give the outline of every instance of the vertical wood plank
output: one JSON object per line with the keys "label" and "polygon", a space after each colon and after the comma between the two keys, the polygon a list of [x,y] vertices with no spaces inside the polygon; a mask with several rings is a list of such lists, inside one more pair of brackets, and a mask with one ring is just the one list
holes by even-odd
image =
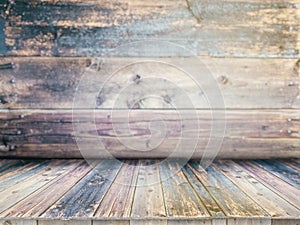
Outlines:
{"label": "vertical wood plank", "polygon": [[228,221],[227,225],[271,225],[271,218],[233,218],[235,219],[229,218]]}
{"label": "vertical wood plank", "polygon": [[138,220],[134,219],[130,220],[130,225],[154,225],[152,224],[159,225],[166,225],[168,224],[167,220],[153,219],[149,219],[145,218],[143,219]]}
{"label": "vertical wood plank", "polygon": [[71,220],[67,221],[65,220],[38,220],[38,225],[92,225],[92,222],[89,220]]}
{"label": "vertical wood plank", "polygon": [[210,217],[209,213],[199,198],[181,170],[179,162],[175,160],[171,162],[163,162],[160,166],[160,171],[162,182],[164,198],[167,212],[167,216],[172,217]]}
{"label": "vertical wood plank", "polygon": [[189,220],[184,220],[185,219],[181,220],[170,220],[168,221],[168,225],[212,225],[212,221],[210,219],[206,219],[192,220],[193,219]]}
{"label": "vertical wood plank", "polygon": [[104,160],[98,165],[75,186],[54,205],[41,216],[43,218],[67,218],[65,219],[74,218],[91,217],[94,213],[107,191],[114,180],[122,164],[120,161],[114,160]]}
{"label": "vertical wood plank", "polygon": [[138,161],[134,160],[128,160],[124,162],[124,163],[117,176],[101,202],[94,216],[98,218],[107,217],[112,218],[110,217],[121,219],[125,217],[126,218],[130,217],[132,205],[136,183],[139,166]]}
{"label": "vertical wood plank", "polygon": [[205,188],[201,182],[197,178],[193,172],[189,167],[185,166],[182,170],[192,186],[207,209],[213,218],[224,217],[225,217],[225,214],[210,194]]}
{"label": "vertical wood plank", "polygon": [[159,171],[157,164],[160,161],[154,160],[140,160],[140,169],[138,175],[137,184],[133,202],[132,209],[131,218],[141,218],[166,217],[166,211],[163,198],[162,187]]}
{"label": "vertical wood plank", "polygon": [[131,225],[129,221],[130,220],[111,220],[113,221],[107,220],[94,220],[92,223],[92,225]]}
{"label": "vertical wood plank", "polygon": [[18,219],[14,220],[0,220],[0,225],[37,225],[37,221],[35,220]]}
{"label": "vertical wood plank", "polygon": [[273,219],[272,221],[272,225],[300,225],[300,219]]}

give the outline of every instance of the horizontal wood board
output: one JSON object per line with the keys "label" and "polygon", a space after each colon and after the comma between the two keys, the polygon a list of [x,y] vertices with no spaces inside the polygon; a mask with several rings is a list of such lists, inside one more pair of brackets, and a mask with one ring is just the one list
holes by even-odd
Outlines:
{"label": "horizontal wood board", "polygon": [[[224,112],[220,112],[214,117],[214,111],[199,110],[193,111],[187,110],[183,111],[163,110],[136,110],[132,111],[122,110],[113,111],[107,110],[98,110],[94,111],[86,110],[73,111],[69,110],[13,110],[0,113],[0,156],[5,157],[75,158],[85,157],[90,158],[106,158],[108,153],[116,157],[133,158],[180,157],[189,157],[199,158],[203,156],[205,152],[210,150],[218,153],[217,158],[255,158],[294,157],[299,158],[300,153],[299,130],[299,110],[283,110],[279,111],[269,110],[228,110]],[[184,155],[185,150],[189,150],[189,155]],[[208,146],[209,141],[215,142]],[[219,143],[221,148],[216,148]]]}
{"label": "horizontal wood board", "polygon": [[19,58],[5,57],[0,59],[0,109],[67,109],[78,108],[83,109],[87,108],[110,109],[179,109],[183,108],[196,109],[241,109],[300,108],[299,88],[300,78],[300,60],[294,59],[245,59],[200,57],[174,58],[169,57],[159,58],[82,58],[24,57]]}
{"label": "horizontal wood board", "polygon": [[[162,56],[199,55],[245,57],[280,57],[295,58],[299,57],[299,2],[295,0],[256,1],[250,0],[237,1],[229,0],[215,0],[211,1],[203,0],[154,1],[134,0],[123,1],[119,0],[87,1],[68,0],[58,1],[47,0],[43,1],[23,1],[19,0],[11,1],[5,0],[1,2],[0,19],[0,54],[4,55],[25,56],[104,56],[108,55],[123,56]],[[130,48],[131,42],[139,42],[140,48]],[[120,44],[131,50],[129,51],[120,50]],[[153,49],[147,44],[147,40],[152,40]],[[168,42],[174,43],[171,47]]]}

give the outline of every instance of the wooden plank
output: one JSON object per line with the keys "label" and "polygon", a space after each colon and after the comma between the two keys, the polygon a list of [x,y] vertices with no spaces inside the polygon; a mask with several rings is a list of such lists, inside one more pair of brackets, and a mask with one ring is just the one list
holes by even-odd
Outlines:
{"label": "wooden plank", "polygon": [[[194,189],[205,206],[208,210],[213,219],[218,218],[225,218],[225,214],[215,200],[203,185],[197,178],[193,172],[189,167],[185,167],[182,169],[184,173],[191,185]],[[225,223],[226,225],[226,221],[224,221]]]}
{"label": "wooden plank", "polygon": [[207,217],[211,216],[189,183],[185,176],[181,170],[179,163],[175,161],[164,161],[159,164],[162,185],[167,216],[170,217],[195,217],[199,218],[203,217]]}
{"label": "wooden plank", "polygon": [[12,207],[0,214],[0,217],[18,217],[37,218],[58,200],[70,189],[89,172],[92,168],[86,162],[79,160],[81,161],[72,161],[72,164],[69,170],[46,185],[23,200],[17,203]]}
{"label": "wooden plank", "polygon": [[135,191],[137,176],[139,168],[138,161],[132,160],[128,161],[125,161],[114,181],[107,192],[97,210],[94,215],[95,217],[100,218],[116,218],[120,219],[125,218],[129,218],[131,213],[132,203],[134,199],[134,195]]}
{"label": "wooden plank", "polygon": [[6,174],[11,172],[21,167],[29,161],[19,160],[15,160],[9,159],[11,160],[6,160],[2,159],[1,161],[0,170],[0,176],[2,177],[6,175]]}
{"label": "wooden plank", "polygon": [[107,220],[93,220],[93,225],[130,225],[130,222],[127,220],[115,220],[111,221]]}
{"label": "wooden plank", "polygon": [[[273,158],[276,151],[276,157],[288,158],[298,156],[300,147],[299,120],[299,110],[228,110],[225,118],[211,118],[211,111],[201,110],[193,111],[181,110],[181,119],[176,110],[135,110],[129,112],[125,110],[108,111],[104,110],[88,111],[90,110],[74,111],[76,119],[72,119],[72,110],[13,110],[0,113],[0,120],[5,121],[0,127],[0,134],[6,141],[6,145],[15,146],[15,149],[7,152],[0,152],[0,156],[9,157],[82,158],[74,138],[83,142],[86,149],[95,149],[94,141],[100,137],[103,147],[97,145],[97,150],[84,155],[90,157],[99,157],[99,150],[106,150],[116,157],[152,158],[163,157],[168,157],[180,140],[193,140],[197,138],[198,142],[192,157],[198,158],[202,157],[209,139],[220,142],[223,134],[221,127],[226,123],[226,131],[223,137],[223,144],[219,153],[218,157],[223,158]],[[220,125],[218,129],[211,132],[214,124]],[[160,127],[162,122],[166,132],[162,132]],[[74,131],[74,127],[79,127],[82,131]],[[150,131],[154,136],[149,140]],[[164,141],[158,146],[156,144],[162,140]],[[132,149],[146,150],[148,151],[137,151]],[[194,148],[192,141],[189,147]],[[148,124],[154,124],[151,129]]]}
{"label": "wooden plank", "polygon": [[42,171],[45,170],[46,167],[49,166],[50,161],[36,161],[36,163],[30,164],[26,166],[24,166],[22,170],[16,170],[9,173],[8,176],[1,178],[0,183],[0,191],[2,191],[6,189],[29,178]]}
{"label": "wooden plank", "polygon": [[272,191],[265,186],[252,176],[243,168],[237,164],[232,161],[227,161],[221,160],[223,161],[217,161],[213,164],[224,174],[233,182],[243,191],[262,207],[267,211],[270,216],[275,217],[281,217],[285,218],[289,217],[296,218],[300,217],[300,210],[296,208]]}
{"label": "wooden plank", "polygon": [[268,160],[268,161],[259,160],[255,160],[254,163],[260,166],[269,172],[273,174],[292,185],[299,189],[300,189],[300,175],[299,171],[293,169],[277,161],[272,161]]}
{"label": "wooden plank", "polygon": [[38,225],[92,225],[92,222],[89,220],[71,220],[67,221],[63,220],[39,220],[38,223]]}
{"label": "wooden plank", "polygon": [[[159,161],[153,160],[140,160],[140,167],[137,180],[136,189],[133,202],[131,216],[133,218],[145,218],[145,219],[166,217],[166,211],[163,198],[162,186],[159,171],[158,165]],[[162,224],[165,224],[165,221],[163,221]]]}
{"label": "wooden plank", "polygon": [[98,165],[58,201],[49,209],[45,213],[41,215],[41,218],[63,218],[67,219],[72,218],[81,218],[92,217],[110,186],[118,172],[121,166],[121,162],[114,160],[104,160]]}
{"label": "wooden plank", "polygon": [[199,220],[186,220],[182,219],[184,220],[168,220],[168,225],[210,225],[212,224],[211,220],[206,219],[208,220],[203,219]]}
{"label": "wooden plank", "polygon": [[191,161],[188,165],[190,169],[194,172],[197,177],[206,188],[208,192],[212,195],[215,200],[222,209],[227,216],[259,218],[269,217],[265,210],[264,210],[233,183],[225,176],[221,172],[210,166],[204,170],[198,161]]}
{"label": "wooden plank", "polygon": [[49,166],[40,171],[35,174],[30,178],[26,180],[8,188],[0,192],[0,213],[7,209],[11,207],[18,202],[25,198],[29,195],[34,192],[65,172],[70,165],[68,161],[58,160],[50,162]]}
{"label": "wooden plank", "polygon": [[0,220],[0,225],[37,225],[37,222],[34,220],[25,220],[21,219],[23,220]]}
{"label": "wooden plank", "polygon": [[281,160],[279,161],[286,165],[298,171],[300,171],[300,164],[293,160]]}
{"label": "wooden plank", "polygon": [[[19,1],[13,2],[5,12],[6,20],[3,24],[5,39],[0,42],[3,46],[2,55],[9,55],[30,56],[34,55],[53,56],[66,56],[103,55],[108,54],[111,49],[131,41],[137,41],[152,39],[157,43],[164,41],[170,41],[184,46],[194,54],[220,56],[255,57],[299,57],[298,40],[298,27],[299,15],[296,0],[282,1],[207,1],[185,0],[177,1],[122,1],[118,0],[112,1],[66,1],[54,2],[49,0],[41,2],[33,2]],[[125,53],[129,55],[152,56],[184,54],[176,49],[163,48],[158,51],[152,51],[144,46]],[[118,51],[115,55],[122,55]]]}
{"label": "wooden plank", "polygon": [[274,175],[268,172],[255,164],[249,162],[243,161],[238,161],[237,163],[241,165],[241,166],[249,171],[253,177],[254,177],[270,189],[289,202],[295,206],[299,209],[300,209],[300,190],[286,182]]}
{"label": "wooden plank", "polygon": [[154,224],[161,225],[167,225],[168,223],[168,221],[166,220],[152,219],[146,218],[148,219],[144,218],[146,219],[141,219],[137,220],[133,219],[130,220],[130,225],[150,225]]}
{"label": "wooden plank", "polygon": [[[192,108],[205,109],[225,107],[229,109],[245,108],[250,109],[265,108],[299,108],[299,88],[300,78],[298,70],[298,61],[294,59],[256,59],[234,58],[212,58],[208,57],[190,58],[104,58],[95,59],[87,58],[39,58],[35,57],[25,58],[7,57],[9,58],[1,58],[1,64],[6,65],[12,63],[11,69],[2,69],[0,82],[2,87],[0,91],[0,108],[19,109],[28,108],[32,109],[43,108],[51,109],[92,108],[98,107],[102,109],[107,108],[153,108],[158,109],[173,108],[175,103],[177,108]],[[79,95],[78,87],[79,83],[84,90],[83,94],[89,95],[90,100],[81,105],[79,100],[73,104],[74,97]],[[215,103],[220,101],[218,91],[219,89],[224,99],[225,106],[221,106]],[[196,81],[187,76],[187,72],[192,74],[197,73]],[[187,106],[186,98],[191,100],[193,106]],[[160,100],[148,97],[154,93]],[[114,99],[118,99],[118,106],[115,105]],[[85,79],[91,82],[85,85]],[[140,75],[138,79],[134,79],[136,75]],[[181,95],[183,90],[186,96]],[[123,93],[119,96],[122,89]]]}
{"label": "wooden plank", "polygon": [[228,225],[271,225],[271,219],[262,218],[255,219],[251,218],[233,218],[231,219],[232,218],[228,219]]}
{"label": "wooden plank", "polygon": [[276,219],[272,220],[272,225],[296,225],[294,224],[298,225],[300,223],[300,219],[293,220],[289,219]]}

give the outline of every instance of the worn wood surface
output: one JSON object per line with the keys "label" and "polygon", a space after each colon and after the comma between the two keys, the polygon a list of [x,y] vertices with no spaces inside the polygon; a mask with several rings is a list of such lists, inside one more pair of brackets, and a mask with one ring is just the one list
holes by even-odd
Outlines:
{"label": "worn wood surface", "polygon": [[[223,158],[248,158],[299,157],[299,149],[300,145],[299,138],[299,110],[293,110],[229,110],[225,112],[219,111],[218,118],[212,118],[212,112],[203,110],[191,111],[153,110],[113,111],[99,110],[95,111],[47,110],[14,110],[0,113],[0,144],[5,149],[0,152],[2,157],[81,158],[83,152],[85,157],[105,157],[100,153],[107,151],[117,157],[152,158],[169,156],[173,152],[180,140],[186,142],[185,148],[194,149],[193,157],[202,157],[209,139],[220,142],[224,136],[218,157]],[[74,138],[80,141],[80,152]],[[179,151],[173,156],[179,156],[183,151]],[[96,140],[101,140],[102,145],[96,144]],[[194,144],[195,137],[198,141],[196,148]],[[226,130],[224,126],[226,122]]]}
{"label": "worn wood surface", "polygon": [[[250,161],[230,160],[216,160],[213,165],[205,169],[196,161],[188,162],[186,166],[182,167],[182,162],[177,160],[167,161],[149,160],[138,160],[114,161],[106,160],[98,162],[92,161],[90,165],[83,160],[50,160],[46,169],[38,171],[25,180],[20,178],[20,181],[0,192],[0,223],[6,225],[13,224],[17,225],[28,224],[58,224],[74,225],[81,224],[102,224],[131,225],[152,224],[165,225],[169,224],[206,225],[273,225],[296,224],[300,217],[299,189],[274,175],[268,168],[264,169]],[[264,160],[265,163],[288,163],[292,160],[284,160],[276,161]],[[24,166],[35,162],[31,160],[24,160]],[[10,160],[0,160],[5,163]],[[37,160],[37,166],[42,165]],[[279,171],[283,167],[277,167]]]}
{"label": "worn wood surface", "polygon": [[[295,59],[270,59],[218,58],[201,57],[197,58],[103,58],[96,59],[88,58],[43,58],[36,57],[14,58],[6,57],[0,59],[0,64],[3,68],[0,72],[0,108],[20,109],[27,108],[67,109],[76,108],[126,108],[153,108],[157,109],[174,108],[225,108],[230,109],[243,108],[247,109],[260,108],[299,108],[300,104],[299,89],[300,78],[299,67],[299,60]],[[222,106],[219,102],[223,96],[224,102]],[[85,98],[83,103],[79,100]],[[188,98],[191,103],[187,105]]]}
{"label": "worn wood surface", "polygon": [[177,162],[165,162],[160,165],[160,171],[162,183],[165,204],[166,208],[167,216],[174,217],[208,217],[209,213],[192,187],[191,187]]}
{"label": "worn wood surface", "polygon": [[269,161],[267,162],[259,160],[255,160],[254,162],[263,168],[268,170],[269,171],[273,174],[284,180],[290,184],[298,188],[300,188],[300,175],[299,171],[289,167],[276,161]]}
{"label": "worn wood surface", "polygon": [[78,183],[62,198],[57,202],[49,209],[45,213],[42,217],[49,218],[55,217],[64,218],[83,218],[92,216],[95,212],[103,198],[105,194],[114,180],[117,173],[120,168],[121,163],[116,163],[115,161],[105,160],[97,166],[86,176]]}
{"label": "worn wood surface", "polygon": [[94,214],[95,217],[109,217],[121,219],[124,218],[129,218],[131,214],[131,208],[133,203],[135,192],[135,188],[137,180],[139,168],[139,162],[131,160],[133,161],[125,161],[123,165],[103,199],[100,205],[97,210]]}
{"label": "worn wood surface", "polygon": [[[215,163],[218,169],[223,173],[242,190],[265,209],[267,210],[272,217],[279,217],[277,216],[285,217],[300,218],[300,213],[298,209],[290,204],[285,200],[259,182],[255,178],[251,176],[241,167],[237,164],[231,161],[219,161]],[[274,161],[274,163],[278,163],[278,161]]]}
{"label": "worn wood surface", "polygon": [[[116,0],[112,1],[80,1],[74,0],[54,1],[50,0],[42,1],[15,1],[2,1],[1,20],[0,53],[4,55],[33,56],[37,55],[46,56],[97,56],[110,54],[110,50],[130,42],[153,39],[155,44],[165,41],[173,42],[186,48],[193,54],[200,55],[248,57],[299,57],[298,33],[299,23],[299,12],[298,1],[294,0],[283,1],[279,0],[273,1],[217,1],[184,0],[174,1],[170,0],[162,1],[143,1],[139,0],[129,1]],[[114,55],[148,56],[175,55],[185,54],[180,49],[167,47],[161,44],[162,48],[152,49],[146,44],[140,48],[133,48],[129,51],[124,52],[116,51]]]}
{"label": "worn wood surface", "polygon": [[53,204],[61,198],[65,193],[69,191],[70,187],[72,187],[90,171],[92,167],[87,166],[86,162],[78,161],[76,162],[74,161],[72,166],[69,168],[68,172],[59,177],[32,194],[23,200],[17,203],[12,207],[2,213],[4,215],[7,217],[37,217],[48,209],[49,205]]}
{"label": "worn wood surface", "polygon": [[198,162],[192,161],[189,166],[193,171],[198,178],[203,184],[214,198],[217,203],[222,206],[223,211],[226,215],[242,217],[249,217],[251,214],[251,217],[268,217],[269,215],[264,209],[251,199],[248,195],[238,190],[240,189],[218,170],[212,167],[209,167],[204,170]]}
{"label": "worn wood surface", "polygon": [[158,161],[152,160],[145,160],[140,162],[140,167],[137,181],[136,186],[134,200],[133,202],[131,215],[135,218],[145,218],[162,217],[166,217],[166,211],[164,202],[160,200],[163,199],[162,185],[161,184],[159,169],[157,165]]}
{"label": "worn wood surface", "polygon": [[286,182],[269,172],[263,169],[252,162],[248,162],[240,161],[242,162],[237,162],[250,172],[252,176],[256,179],[257,179],[271,190],[276,193],[299,209],[300,209],[300,205],[299,201],[300,199],[300,190]]}

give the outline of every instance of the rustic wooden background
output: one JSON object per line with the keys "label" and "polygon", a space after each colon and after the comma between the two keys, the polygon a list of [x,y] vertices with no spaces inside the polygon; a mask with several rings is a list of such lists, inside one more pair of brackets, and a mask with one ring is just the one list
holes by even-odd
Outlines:
{"label": "rustic wooden background", "polygon": [[[121,64],[135,62],[140,59],[158,60],[162,57],[171,62],[174,58],[187,57],[185,53],[168,48],[155,51],[148,49],[132,49],[124,54],[111,50],[123,44],[143,40],[169,41],[186,47],[192,54],[197,56],[212,73],[224,97],[227,127],[223,142],[218,158],[251,158],[300,157],[300,147],[299,135],[300,115],[300,97],[299,93],[300,73],[300,2],[296,0],[168,0],[159,1],[153,0],[59,0],[22,0],[0,1],[0,157],[31,157],[80,158],[81,155],[76,145],[72,123],[72,110],[74,94],[82,76],[88,68],[103,70],[94,65],[98,59],[105,67],[118,69]],[[107,150],[117,157],[167,157],[180,139],[180,132],[177,130],[175,112],[162,103],[152,105],[146,101],[135,106],[134,117],[130,122],[135,138],[143,138],[148,131],[144,126],[155,115],[163,115],[171,119],[166,122],[172,132],[167,133],[167,141],[152,151],[142,152],[130,150],[121,144],[114,134],[107,112],[112,106],[110,100],[117,94],[116,83],[120,90],[127,85],[131,71],[123,71],[114,85],[108,84],[97,102],[97,116],[96,121],[97,131]],[[190,87],[190,82],[183,80],[180,72],[158,67],[158,71],[162,72],[188,89],[188,94],[193,100],[202,125],[201,133],[194,157],[201,157],[207,141],[209,111],[206,103],[199,98],[197,90]],[[117,113],[119,123],[124,123],[122,110],[126,110],[129,101],[152,90],[151,83],[140,82],[137,95],[135,90],[122,101],[122,105]],[[171,103],[178,94],[170,88],[166,97],[164,87],[158,87],[156,94]],[[84,120],[91,108],[76,108]],[[137,70],[142,71],[144,65],[140,65]],[[206,83],[207,89],[212,84]],[[197,120],[191,116],[191,121]],[[106,77],[101,78],[105,82]]]}

